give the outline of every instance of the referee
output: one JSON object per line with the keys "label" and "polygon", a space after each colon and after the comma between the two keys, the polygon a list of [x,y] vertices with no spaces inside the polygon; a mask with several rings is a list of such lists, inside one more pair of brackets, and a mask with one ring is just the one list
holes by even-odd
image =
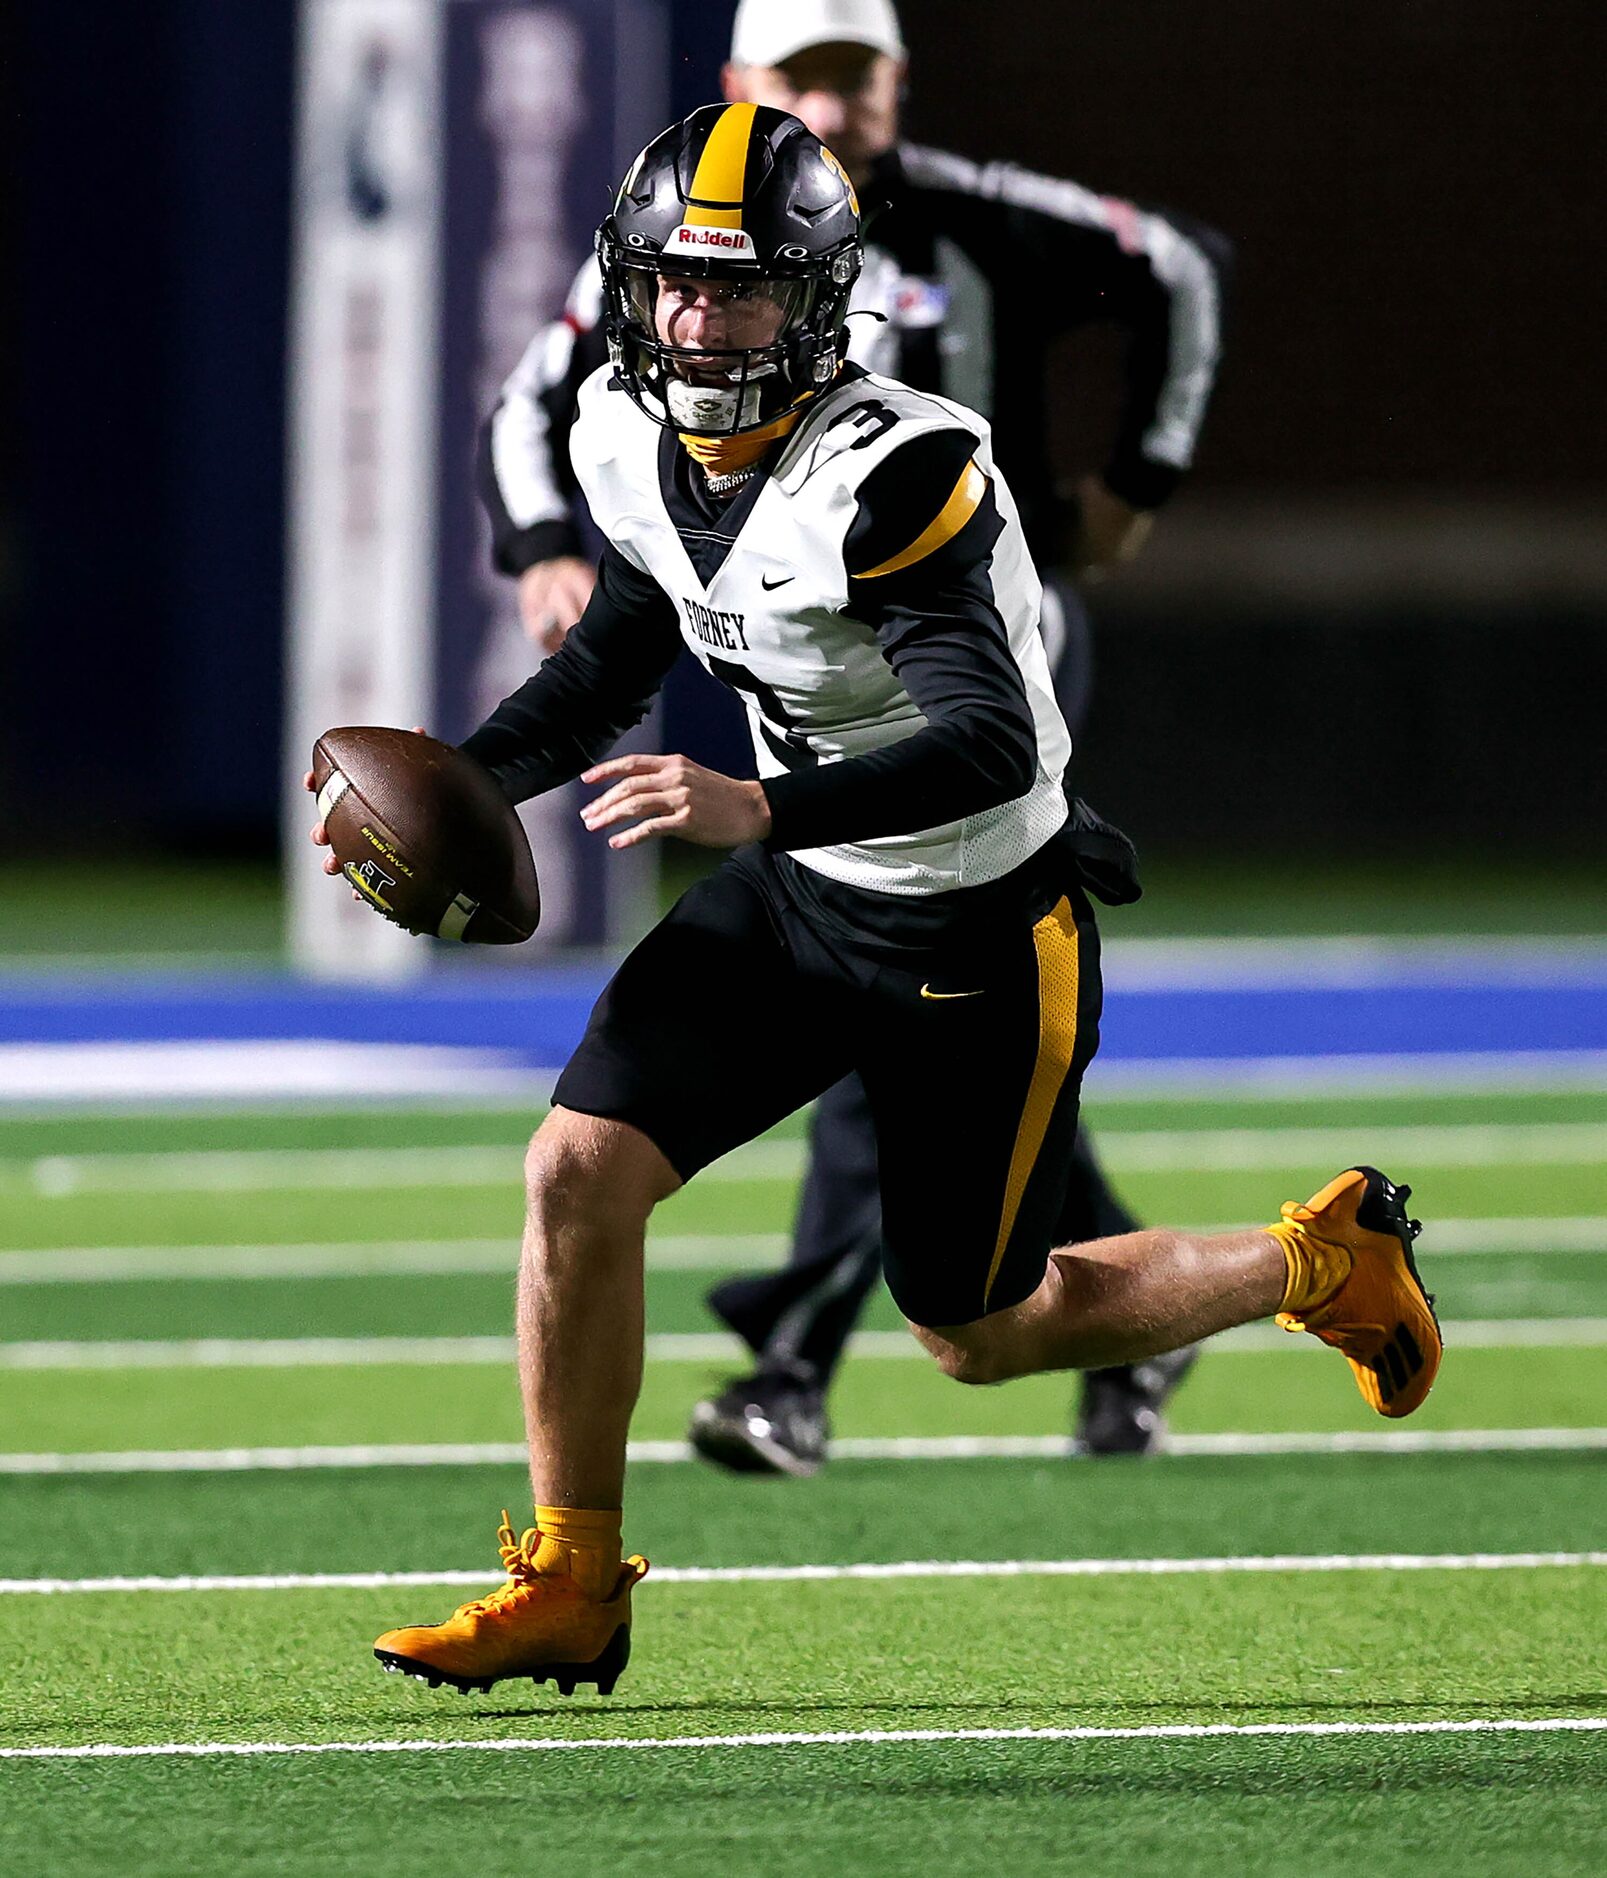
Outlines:
{"label": "referee", "polygon": [[[1090,632],[1076,582],[1131,558],[1189,465],[1217,368],[1227,242],[1208,228],[1005,164],[982,164],[899,140],[905,50],[891,0],[740,0],[722,86],[727,99],[778,106],[802,119],[844,162],[864,203],[868,253],[850,310],[850,358],[869,369],[957,400],[991,419],[996,460],[1009,476],[1045,587],[1042,626],[1063,711],[1075,737],[1086,713],[1091,677]],[[880,1206],[871,1118],[861,1081],[851,1076],[821,1097],[812,1119],[809,1157],[789,1260],[782,1270],[729,1280],[710,1293],[710,1306],[753,1350],[754,1368],[695,1409],[690,1439],[705,1458],[740,1470],[809,1474],[825,1459],[825,1396],[848,1337],[880,1270]],[[480,486],[491,519],[495,565],[518,581],[520,621],[533,642],[554,651],[586,605],[596,573],[583,548],[567,440],[581,383],[605,358],[598,269],[589,261],[576,280],[562,319],[535,337],[483,431]],[[1058,493],[1048,451],[1046,389],[1049,348],[1069,330],[1113,324],[1125,338],[1121,410],[1103,470],[1083,477],[1069,499]],[[1083,1376],[1076,1445],[1085,1454],[1143,1453],[1161,1437],[1161,1406],[1195,1357],[1190,1351]],[[1129,1233],[1139,1225],[1106,1183],[1083,1132],[1062,1237],[1072,1241]]]}

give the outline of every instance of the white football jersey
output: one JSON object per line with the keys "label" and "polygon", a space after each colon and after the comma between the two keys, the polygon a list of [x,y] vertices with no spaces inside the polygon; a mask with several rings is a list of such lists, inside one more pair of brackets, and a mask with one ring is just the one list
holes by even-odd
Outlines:
{"label": "white football jersey", "polygon": [[871,627],[852,616],[844,546],[866,477],[908,441],[927,432],[962,430],[976,439],[972,462],[989,481],[1002,525],[988,567],[993,599],[1034,720],[1038,758],[1032,785],[1016,799],[952,823],[793,853],[796,862],[849,885],[900,895],[929,895],[996,880],[1020,865],[1056,833],[1068,814],[1063,782],[1071,741],[1056,702],[1038,623],[1042,592],[1009,491],[993,463],[987,422],[960,405],[872,374],[854,374],[814,400],[775,458],[723,559],[703,551],[721,538],[698,533],[668,490],[667,460],[681,447],[639,409],[604,366],[584,383],[571,439],[573,466],[595,522],[624,559],[654,580],[675,605],[685,642],[710,673],[743,696],[761,779],[809,765],[836,763],[908,738],[927,722],[900,682]]}

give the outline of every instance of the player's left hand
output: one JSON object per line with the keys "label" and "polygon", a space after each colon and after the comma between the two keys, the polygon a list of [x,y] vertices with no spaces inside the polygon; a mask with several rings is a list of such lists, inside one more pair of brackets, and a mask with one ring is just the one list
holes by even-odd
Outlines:
{"label": "player's left hand", "polygon": [[1133,559],[1145,542],[1153,522],[1153,514],[1137,510],[1115,495],[1098,476],[1090,474],[1080,478],[1076,489],[1081,522],[1073,549],[1074,566],[1082,575],[1106,570]]}
{"label": "player's left hand", "polygon": [[736,779],[705,768],[680,755],[638,753],[612,758],[586,771],[580,779],[586,783],[608,782],[612,785],[580,812],[587,830],[621,829],[608,838],[611,848],[622,849],[649,838],[672,834],[700,846],[730,849],[768,836],[772,824],[769,807],[759,781]]}

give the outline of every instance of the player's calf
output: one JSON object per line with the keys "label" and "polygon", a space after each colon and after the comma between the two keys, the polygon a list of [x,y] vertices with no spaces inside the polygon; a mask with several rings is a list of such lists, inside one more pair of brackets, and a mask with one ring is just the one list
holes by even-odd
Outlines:
{"label": "player's calf", "polygon": [[1443,1347],[1432,1299],[1423,1287],[1412,1250],[1420,1226],[1404,1213],[1409,1191],[1366,1166],[1348,1169],[1305,1204],[1286,1203],[1277,1223],[1248,1233],[1207,1235],[1151,1230],[1054,1250],[1039,1288],[1022,1303],[963,1325],[914,1330],[947,1375],[964,1383],[987,1384],[1045,1370],[1129,1364],[1274,1313],[1285,1330],[1308,1331],[1346,1356],[1364,1399],[1380,1414],[1395,1419],[1412,1413],[1426,1397],[1438,1371]]}
{"label": "player's calf", "polygon": [[[1150,1230],[1052,1251],[1038,1287],[1024,1300],[961,1325],[910,1328],[948,1377],[967,1385],[989,1385],[1047,1371],[1094,1370],[1156,1356],[1217,1329],[1271,1312],[1280,1295],[1276,1278],[1266,1277],[1260,1306],[1244,1306],[1230,1257],[1224,1256],[1222,1274],[1202,1286],[1189,1281],[1201,1243],[1182,1234]],[[1242,1260],[1247,1239],[1270,1271],[1280,1263],[1277,1251],[1266,1234],[1223,1237],[1224,1251]],[[1174,1283],[1156,1279],[1174,1267]]]}
{"label": "player's calf", "polygon": [[678,1184],[673,1168],[645,1136],[621,1123],[558,1108],[538,1132],[528,1156],[527,1218],[518,1294],[520,1377],[530,1451],[533,1495],[541,1505],[592,1508],[621,1505],[629,1416],[640,1386],[643,1346],[643,1243],[645,1223],[655,1200]]}

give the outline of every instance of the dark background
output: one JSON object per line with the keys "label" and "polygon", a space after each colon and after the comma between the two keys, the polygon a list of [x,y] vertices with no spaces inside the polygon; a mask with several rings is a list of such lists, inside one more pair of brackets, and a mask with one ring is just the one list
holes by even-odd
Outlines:
{"label": "dark background", "polygon": [[[1148,842],[1264,847],[1598,843],[1607,809],[1600,764],[1607,570],[1600,322],[1607,250],[1599,238],[1600,76],[1607,67],[1607,17],[1593,0],[1326,0],[1104,5],[1022,0],[1004,16],[958,0],[907,0],[911,135],[981,158],[1003,157],[1213,221],[1240,246],[1227,360],[1194,479],[1167,512],[1142,563],[1097,591],[1102,689],[1082,761],[1089,792]],[[6,153],[0,683],[7,730],[0,782],[6,848],[132,852],[164,845],[269,852],[276,840],[283,556],[284,371],[295,9],[281,0],[23,0],[0,42]],[[1111,360],[1098,337],[1068,345],[1053,396],[1067,474],[1100,459]],[[706,100],[728,35],[730,6],[675,0],[676,110]],[[1052,296],[1054,281],[1023,279],[1023,295]]]}

